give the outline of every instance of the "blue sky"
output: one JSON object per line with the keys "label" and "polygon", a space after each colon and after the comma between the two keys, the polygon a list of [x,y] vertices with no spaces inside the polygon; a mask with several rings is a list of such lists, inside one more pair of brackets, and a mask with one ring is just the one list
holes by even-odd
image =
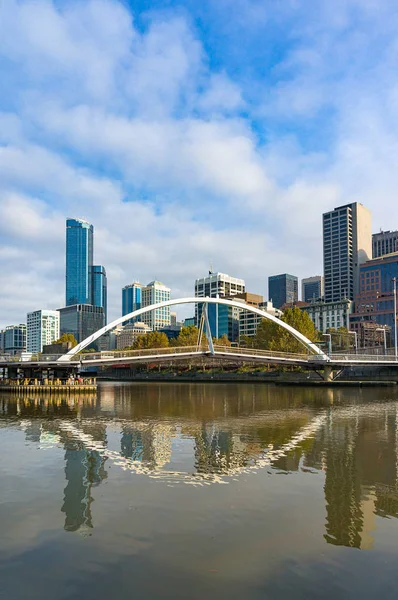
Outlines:
{"label": "blue sky", "polygon": [[27,311],[64,305],[64,267],[65,217],[85,217],[95,225],[95,261],[107,267],[111,318],[120,315],[122,287],[136,278],[145,284],[157,277],[172,288],[174,297],[192,293],[195,278],[204,275],[210,267],[245,279],[249,290],[267,295],[267,276],[286,271],[302,277],[322,273],[321,213],[346,202],[360,201],[372,210],[374,230],[398,228],[397,171],[398,87],[398,6],[391,0],[260,0],[138,0],[132,3],[125,0],[4,0],[0,5],[0,263],[3,283],[0,289],[0,326],[25,321]]}

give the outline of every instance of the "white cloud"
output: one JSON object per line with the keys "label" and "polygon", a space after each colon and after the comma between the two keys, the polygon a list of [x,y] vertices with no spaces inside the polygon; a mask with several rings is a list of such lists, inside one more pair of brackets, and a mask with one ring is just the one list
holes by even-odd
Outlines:
{"label": "white cloud", "polygon": [[[267,275],[288,271],[304,277],[321,271],[321,212],[340,204],[358,199],[373,209],[376,227],[398,228],[397,178],[395,164],[397,152],[397,18],[387,8],[369,0],[341,0],[331,9],[327,0],[317,3],[316,18],[308,19],[308,8],[289,2],[275,9],[275,3],[241,0],[234,4],[253,35],[265,45],[275,43],[269,28],[285,26],[287,47],[271,69],[252,79],[252,65],[247,66],[247,80],[226,66],[213,67],[193,22],[166,12],[148,15],[144,27],[136,27],[133,16],[119,1],[101,0],[56,3],[49,0],[4,0],[0,9],[2,28],[0,59],[7,82],[0,104],[0,264],[6,285],[0,288],[0,325],[23,320],[27,310],[62,305],[64,294],[64,217],[82,215],[94,223],[96,262],[106,265],[109,280],[111,317],[120,313],[120,288],[137,277],[144,283],[156,277],[171,285],[175,296],[192,293],[194,278],[207,272],[208,266],[245,278],[251,291],[265,293]],[[231,23],[222,31],[241,32],[243,24]],[[217,6],[218,17],[232,6],[225,0]],[[259,63],[260,47],[252,48],[254,62]]]}

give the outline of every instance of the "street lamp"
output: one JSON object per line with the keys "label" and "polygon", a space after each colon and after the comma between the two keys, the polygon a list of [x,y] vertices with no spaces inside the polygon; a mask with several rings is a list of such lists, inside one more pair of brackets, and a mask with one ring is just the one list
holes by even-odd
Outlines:
{"label": "street lamp", "polygon": [[384,328],[376,328],[375,332],[376,331],[383,331],[384,343],[384,351],[385,355],[387,355],[387,351],[386,334],[386,329]]}
{"label": "street lamp", "polygon": [[353,335],[354,335],[354,342],[355,352],[357,355],[358,345],[357,333],[354,329],[353,331],[348,331],[348,334]]}
{"label": "street lamp", "polygon": [[331,334],[329,333],[323,333],[322,335],[327,337],[329,338],[328,340],[329,356],[331,355],[332,351],[332,347]]}

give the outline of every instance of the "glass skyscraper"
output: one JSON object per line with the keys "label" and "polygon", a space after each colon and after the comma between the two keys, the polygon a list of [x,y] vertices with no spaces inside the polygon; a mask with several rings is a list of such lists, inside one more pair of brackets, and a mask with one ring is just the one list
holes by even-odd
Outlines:
{"label": "glass skyscraper", "polygon": [[274,307],[280,309],[285,304],[292,304],[298,301],[298,278],[295,276],[286,273],[268,277],[269,295],[269,300],[272,300]]}
{"label": "glass skyscraper", "polygon": [[97,265],[91,266],[92,282],[92,300],[91,305],[98,307],[102,307],[104,311],[105,325],[107,321],[107,280],[105,267]]}
{"label": "glass skyscraper", "polygon": [[66,306],[83,305],[89,305],[103,308],[103,314],[106,324],[107,314],[107,282],[106,271],[104,267],[100,265],[93,265],[93,246],[94,230],[93,225],[84,220],[78,219],[67,219],[66,224]]}
{"label": "glass skyscraper", "polygon": [[[132,282],[134,283],[125,286],[122,290],[122,316],[126,315],[142,307],[142,289],[144,286],[138,282]],[[133,323],[142,320],[138,317],[130,320],[126,323]]]}
{"label": "glass skyscraper", "polygon": [[78,219],[67,219],[66,224],[66,306],[77,304],[92,304],[92,277],[91,268],[93,265],[93,226],[86,221]]}

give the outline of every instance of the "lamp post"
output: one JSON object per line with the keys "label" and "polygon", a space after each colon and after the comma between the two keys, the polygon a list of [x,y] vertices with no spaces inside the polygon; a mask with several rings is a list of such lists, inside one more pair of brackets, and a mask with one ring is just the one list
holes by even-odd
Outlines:
{"label": "lamp post", "polygon": [[358,346],[358,342],[357,333],[354,329],[353,331],[349,331],[347,332],[351,335],[354,335],[354,340],[355,354],[357,354]]}
{"label": "lamp post", "polygon": [[331,334],[329,333],[324,333],[321,335],[328,337],[328,346],[329,350],[328,351],[330,356],[332,352],[332,347]]}
{"label": "lamp post", "polygon": [[397,334],[397,287],[396,289],[397,278],[393,277],[393,282],[394,304],[394,339],[395,355],[396,360],[398,356]]}
{"label": "lamp post", "polygon": [[384,328],[377,328],[376,331],[383,331],[384,345],[384,354],[387,355],[387,351],[386,336],[386,329]]}

